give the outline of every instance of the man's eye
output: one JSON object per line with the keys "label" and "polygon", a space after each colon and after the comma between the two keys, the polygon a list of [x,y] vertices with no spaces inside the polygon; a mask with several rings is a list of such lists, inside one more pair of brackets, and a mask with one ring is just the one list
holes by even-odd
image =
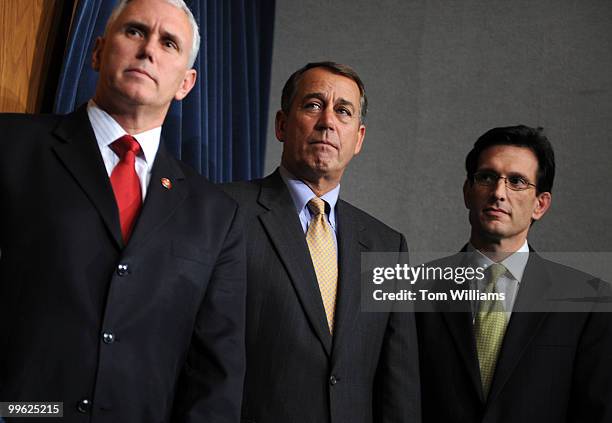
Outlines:
{"label": "man's eye", "polygon": [[484,182],[489,183],[496,182],[497,180],[497,175],[492,173],[482,173],[478,175],[478,179]]}
{"label": "man's eye", "polygon": [[141,36],[143,35],[141,31],[133,27],[128,27],[126,30],[126,34],[132,36]]}
{"label": "man's eye", "polygon": [[178,50],[178,48],[177,44],[172,41],[170,41],[168,40],[164,42],[164,46],[171,49]]}
{"label": "man's eye", "polygon": [[304,105],[304,109],[313,110],[319,110],[321,109],[321,105],[319,103],[313,102],[309,102]]}
{"label": "man's eye", "polygon": [[348,108],[342,107],[338,109],[337,108],[337,113],[348,116],[352,116],[352,113]]}
{"label": "man's eye", "polygon": [[519,176],[510,176],[507,178],[509,183],[513,185],[520,186],[527,185],[528,183],[525,179]]}

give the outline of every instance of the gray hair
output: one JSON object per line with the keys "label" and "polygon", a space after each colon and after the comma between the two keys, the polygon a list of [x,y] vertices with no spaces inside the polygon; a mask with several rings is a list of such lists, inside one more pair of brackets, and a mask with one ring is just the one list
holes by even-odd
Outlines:
{"label": "gray hair", "polygon": [[[184,1],[185,0],[164,0],[165,2],[174,6],[184,11],[187,16],[192,29],[192,45],[188,60],[188,68],[192,68],[194,64],[200,45],[200,37],[198,25],[191,11]],[[104,35],[106,36],[110,28],[122,11],[131,0],[120,0],[113,10],[106,24]]]}

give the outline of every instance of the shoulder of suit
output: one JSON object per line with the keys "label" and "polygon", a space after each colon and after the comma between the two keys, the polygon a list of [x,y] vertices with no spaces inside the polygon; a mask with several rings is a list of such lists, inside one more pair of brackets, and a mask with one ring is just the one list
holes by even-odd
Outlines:
{"label": "shoulder of suit", "polygon": [[[337,209],[340,208],[339,214],[350,213],[353,219],[355,219],[360,225],[378,233],[396,236],[403,236],[400,232],[392,228],[383,222],[359,208],[340,198],[338,200]],[[338,219],[342,219],[341,215]]]}
{"label": "shoulder of suit", "polygon": [[[559,298],[581,298],[585,299],[594,298],[599,298],[604,308],[610,308],[608,299],[612,298],[612,287],[609,282],[602,279],[589,273],[589,265],[585,262],[575,264],[581,267],[580,269],[564,264],[566,259],[561,255],[550,255],[550,259],[546,258],[532,250],[530,254],[523,278],[525,280],[537,281],[545,279],[550,282],[555,296]],[[596,299],[593,304],[599,303]],[[585,305],[589,304],[588,299]]]}
{"label": "shoulder of suit", "polygon": [[43,128],[47,130],[54,129],[57,124],[62,120],[65,115],[47,114],[33,114],[11,113],[0,113],[0,127],[4,136],[7,130],[12,132],[23,131],[32,132],[39,128]]}
{"label": "shoulder of suit", "polygon": [[207,202],[215,202],[216,206],[220,207],[225,206],[230,206],[234,209],[237,205],[237,202],[230,196],[220,188],[220,184],[216,184],[212,182],[206,177],[198,173],[197,171],[187,164],[175,158],[171,157],[171,160],[175,162],[180,168],[184,175],[186,180],[193,189],[193,194],[205,196]]}
{"label": "shoulder of suit", "polygon": [[584,271],[543,257],[534,251],[531,251],[529,260],[533,262],[527,264],[540,266],[546,270],[554,283],[559,284],[566,284],[569,286],[573,286],[578,288],[578,285],[585,284],[595,289],[602,287],[602,284],[609,285],[608,283],[604,282],[598,277]]}
{"label": "shoulder of suit", "polygon": [[218,187],[239,203],[241,207],[247,207],[256,203],[261,190],[261,186],[263,179],[253,179],[255,180],[233,182],[218,184]]}
{"label": "shoulder of suit", "polygon": [[0,150],[7,156],[17,151],[24,152],[41,147],[44,142],[45,137],[51,134],[61,121],[64,115],[43,114],[39,115],[11,113],[0,113],[0,145]]}

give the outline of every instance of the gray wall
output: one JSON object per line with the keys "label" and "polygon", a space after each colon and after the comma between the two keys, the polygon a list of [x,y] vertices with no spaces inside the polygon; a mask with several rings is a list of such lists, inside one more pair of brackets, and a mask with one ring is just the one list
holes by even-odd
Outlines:
{"label": "gray wall", "polygon": [[455,251],[467,240],[469,229],[461,191],[464,179],[463,160],[476,138],[489,128],[521,123],[532,126],[543,126],[556,150],[558,168],[551,211],[531,231],[529,239],[541,251],[612,251],[612,139],[612,2],[608,0],[575,1],[565,0],[372,1],[358,0],[277,0],[266,169],[270,173],[280,161],[281,145],[274,137],[273,121],[285,79],[295,70],[310,61],[332,60],[351,64],[364,79],[371,105],[363,151],[351,163],[343,179],[341,196],[406,234],[411,251]]}

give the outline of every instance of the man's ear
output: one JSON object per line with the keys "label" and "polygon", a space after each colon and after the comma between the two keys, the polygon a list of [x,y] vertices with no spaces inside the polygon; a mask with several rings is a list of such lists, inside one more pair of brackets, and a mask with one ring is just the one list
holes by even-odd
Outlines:
{"label": "man's ear", "polygon": [[91,63],[93,70],[98,71],[100,70],[101,58],[105,41],[104,37],[97,37],[94,46],[92,54],[92,61]]}
{"label": "man's ear", "polygon": [[552,197],[550,192],[543,192],[538,194],[536,198],[536,206],[532,214],[532,220],[538,220],[547,212],[551,205]]}
{"label": "man's ear", "polygon": [[469,195],[470,186],[470,182],[466,179],[463,185],[463,193],[464,203],[465,207],[469,210],[470,208],[468,199]]}
{"label": "man's ear", "polygon": [[284,142],[285,138],[285,134],[287,117],[283,111],[282,110],[278,110],[276,114],[275,123],[275,133],[276,137],[280,142]]}
{"label": "man's ear", "polygon": [[357,142],[355,146],[354,155],[358,155],[360,152],[362,148],[363,141],[365,137],[366,129],[365,125],[361,124],[360,125],[358,132],[358,138]]}
{"label": "man's ear", "polygon": [[193,68],[187,70],[179,88],[174,97],[177,102],[185,98],[194,86],[197,78],[197,71]]}

